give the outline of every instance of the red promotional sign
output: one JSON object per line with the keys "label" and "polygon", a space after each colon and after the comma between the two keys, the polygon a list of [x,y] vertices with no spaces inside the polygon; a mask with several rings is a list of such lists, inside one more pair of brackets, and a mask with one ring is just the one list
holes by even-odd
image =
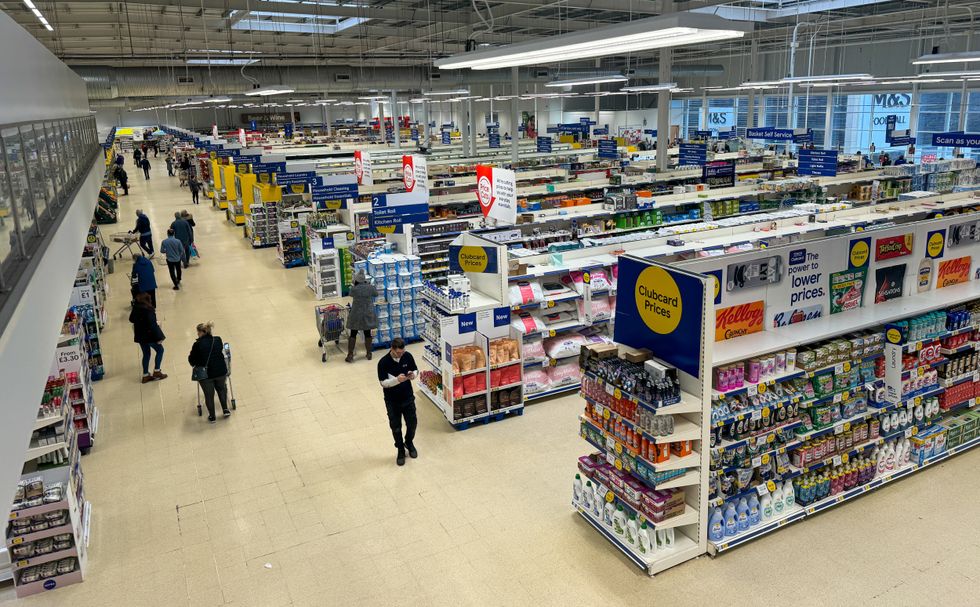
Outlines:
{"label": "red promotional sign", "polygon": [[942,288],[969,281],[972,262],[972,258],[968,256],[958,258],[940,262],[938,270],[936,288]]}
{"label": "red promotional sign", "polygon": [[404,186],[408,192],[413,192],[416,182],[416,178],[413,157],[410,155],[403,155],[402,160],[403,182]]}
{"label": "red promotional sign", "polygon": [[363,185],[362,181],[363,179],[363,165],[361,151],[356,149],[354,152],[354,170],[357,182],[359,185]]}
{"label": "red promotional sign", "polygon": [[484,217],[487,217],[495,201],[493,187],[493,167],[484,165],[477,165],[477,193],[481,211]]}
{"label": "red promotional sign", "polygon": [[875,261],[882,261],[912,254],[913,244],[913,233],[903,235],[879,238],[876,242],[875,247]]}

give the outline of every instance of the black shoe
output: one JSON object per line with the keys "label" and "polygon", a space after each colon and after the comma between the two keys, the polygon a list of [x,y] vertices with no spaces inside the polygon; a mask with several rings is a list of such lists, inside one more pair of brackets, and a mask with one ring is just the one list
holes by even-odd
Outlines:
{"label": "black shoe", "polygon": [[418,453],[416,449],[412,443],[408,443],[406,446],[408,451],[409,456],[414,459],[418,457]]}
{"label": "black shoe", "polygon": [[404,466],[406,460],[405,453],[404,449],[400,449],[397,455],[396,462],[398,466]]}
{"label": "black shoe", "polygon": [[212,424],[216,423],[216,418],[213,416],[209,416],[208,418],[208,422]]}
{"label": "black shoe", "polygon": [[173,288],[173,290],[180,290],[180,289],[179,285],[175,285]]}
{"label": "black shoe", "polygon": [[230,417],[231,415],[231,411],[228,409],[223,409],[223,416],[226,417]]}

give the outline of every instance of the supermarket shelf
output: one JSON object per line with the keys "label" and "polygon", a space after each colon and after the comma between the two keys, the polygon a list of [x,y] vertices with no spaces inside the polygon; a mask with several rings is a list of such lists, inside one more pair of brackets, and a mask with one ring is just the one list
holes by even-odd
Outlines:
{"label": "supermarket shelf", "polygon": [[966,343],[963,345],[956,348],[940,348],[940,353],[944,355],[952,355],[972,350],[976,348],[976,342],[971,341]]}
{"label": "supermarket shelf", "polygon": [[524,382],[517,382],[506,385],[494,387],[491,388],[491,392],[508,389],[522,386]]}
{"label": "supermarket shelf", "polygon": [[30,461],[61,449],[68,449],[70,445],[70,442],[62,441],[57,443],[37,447],[29,449],[28,450],[23,461]]}
{"label": "supermarket shelf", "polygon": [[566,386],[525,395],[525,401],[531,401],[558,395],[573,391],[577,391],[580,387],[580,383],[575,383]]}
{"label": "supermarket shelf", "polygon": [[592,514],[581,508],[576,508],[577,512],[594,528],[633,562],[636,566],[653,575],[697,556],[699,552],[698,544],[682,533],[675,533],[675,546],[670,550],[646,555],[640,554],[638,550],[618,537]]}
{"label": "supermarket shelf", "polygon": [[[687,392],[681,392],[679,402],[666,404],[660,403],[655,404],[647,402],[621,389],[612,386],[610,393],[614,395],[618,392],[619,397],[629,399],[645,409],[657,415],[692,413],[700,412],[702,409],[701,403],[699,398]],[[590,372],[584,372],[583,376],[588,378],[596,382],[601,385],[606,385],[606,390],[610,392],[610,386],[602,379]]]}
{"label": "supermarket shelf", "polygon": [[35,422],[33,429],[38,430],[46,427],[56,423],[65,419],[65,415],[63,411],[57,414],[42,418],[38,418]]}
{"label": "supermarket shelf", "polygon": [[516,359],[518,360],[514,360],[506,362],[494,364],[488,367],[492,370],[502,368],[516,364],[522,363],[520,359]]}
{"label": "supermarket shelf", "polygon": [[454,374],[454,377],[462,377],[470,375],[487,371],[487,367],[480,367],[482,368],[468,370],[458,373]]}
{"label": "supermarket shelf", "polygon": [[771,386],[783,381],[794,379],[803,375],[805,371],[797,368],[793,368],[760,382],[754,383],[746,382],[743,386],[723,391],[715,390],[711,390],[714,397],[722,398],[730,396],[734,396],[746,393],[753,395],[758,392],[759,385]]}
{"label": "supermarket shelf", "polygon": [[[764,432],[748,438],[732,442],[721,444],[714,447],[720,453],[739,448],[752,442],[758,444],[761,442],[768,442],[770,437],[775,438],[775,434],[780,431],[794,429],[802,425],[803,421],[794,421],[770,429]],[[830,430],[834,430],[831,426]]]}
{"label": "supermarket shelf", "polygon": [[980,281],[970,281],[965,283],[911,295],[887,302],[812,320],[808,322],[752,334],[727,340],[714,344],[713,366],[733,363],[766,353],[798,346],[827,338],[873,327],[933,310],[963,303],[980,297]]}
{"label": "supermarket shelf", "polygon": [[33,556],[29,558],[19,559],[12,562],[12,568],[17,569],[39,565],[45,563],[59,560],[63,558],[74,557],[78,556],[77,546],[72,546],[71,548],[56,552]]}
{"label": "supermarket shelf", "polygon": [[700,483],[700,471],[696,469],[692,469],[687,471],[683,474],[663,482],[655,484],[658,490],[671,489],[696,485]]}
{"label": "supermarket shelf", "polygon": [[797,505],[787,512],[764,523],[748,530],[725,539],[719,543],[708,541],[708,551],[712,556],[731,549],[776,530],[785,525],[802,519],[806,514],[803,508]]}
{"label": "supermarket shelf", "polygon": [[924,344],[928,344],[937,341],[954,336],[975,331],[977,328],[974,324],[954,330],[947,330],[920,340],[911,341],[903,345],[903,352],[913,352],[921,350]]}
{"label": "supermarket shelf", "polygon": [[940,379],[940,385],[944,388],[948,388],[969,381],[980,381],[980,373],[974,371],[956,377],[950,378]]}

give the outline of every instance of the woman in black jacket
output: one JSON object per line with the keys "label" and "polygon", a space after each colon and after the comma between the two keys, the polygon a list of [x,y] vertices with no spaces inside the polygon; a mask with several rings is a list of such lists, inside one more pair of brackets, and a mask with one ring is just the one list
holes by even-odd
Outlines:
{"label": "woman in black jacket", "polygon": [[[154,380],[161,380],[169,377],[160,371],[164,352],[162,342],[166,338],[157,321],[155,310],[152,305],[149,293],[141,292],[136,295],[135,302],[128,320],[133,323],[134,341],[140,345],[142,352],[142,366],[143,372],[142,383],[147,383]],[[153,375],[149,373],[150,349],[156,352]]]}
{"label": "woman in black jacket", "polygon": [[209,414],[208,421],[213,424],[216,420],[214,402],[214,396],[217,391],[224,417],[229,417],[232,412],[228,409],[227,398],[227,387],[226,380],[228,372],[223,350],[224,345],[220,337],[212,335],[213,322],[197,324],[197,332],[198,338],[193,345],[188,358],[189,364],[193,367],[203,367],[206,371],[206,378],[198,380],[204,393],[206,406]]}

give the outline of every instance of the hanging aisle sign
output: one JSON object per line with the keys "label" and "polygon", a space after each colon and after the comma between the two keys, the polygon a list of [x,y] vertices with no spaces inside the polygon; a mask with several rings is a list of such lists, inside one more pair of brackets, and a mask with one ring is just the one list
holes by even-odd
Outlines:
{"label": "hanging aisle sign", "polygon": [[371,158],[369,153],[359,150],[354,150],[354,169],[357,185],[373,185],[373,174]]}
{"label": "hanging aisle sign", "polygon": [[353,175],[347,174],[317,176],[311,189],[311,194],[314,207],[318,209],[334,209],[345,208],[359,196],[358,188]]}
{"label": "hanging aisle sign", "polygon": [[702,181],[710,187],[731,187],[735,185],[736,173],[736,166],[734,161],[715,161],[704,164],[702,171]]}
{"label": "hanging aisle sign", "polygon": [[316,180],[316,173],[311,171],[309,172],[302,172],[292,173],[286,172],[280,173],[276,173],[276,181],[277,185],[296,185],[301,184],[305,185]]}
{"label": "hanging aisle sign", "polygon": [[769,127],[763,127],[761,128],[751,128],[746,130],[746,138],[753,139],[762,139],[770,141],[792,141],[794,137],[793,129],[780,129]]}
{"label": "hanging aisle sign", "polygon": [[428,182],[427,161],[424,156],[416,155],[402,155],[403,184],[408,192],[413,192],[417,190],[424,192],[428,201]]}
{"label": "hanging aisle sign", "polygon": [[980,134],[960,133],[937,133],[932,135],[932,145],[939,147],[953,147],[980,148]]}
{"label": "hanging aisle sign", "polygon": [[808,129],[797,129],[793,132],[792,141],[795,143],[805,143],[812,142],[813,138],[813,133],[812,129],[806,128]]}
{"label": "hanging aisle sign", "polygon": [[444,145],[450,145],[451,141],[451,136],[449,132],[447,131],[442,131],[441,134],[441,143]]}
{"label": "hanging aisle sign", "polygon": [[726,140],[733,139],[736,133],[734,128],[726,130],[719,130],[717,138],[720,140]]}
{"label": "hanging aisle sign", "polygon": [[542,153],[551,153],[552,149],[553,141],[551,137],[544,136],[540,136],[536,138],[536,148],[537,152]]}
{"label": "hanging aisle sign", "polygon": [[512,225],[516,223],[517,213],[516,177],[514,171],[486,165],[477,165],[477,193],[481,211],[485,217],[494,219],[503,224]]}
{"label": "hanging aisle sign", "polygon": [[294,125],[292,122],[284,123],[284,139],[292,139],[294,132]]}
{"label": "hanging aisle sign", "polygon": [[461,273],[466,272],[495,274],[497,270],[497,251],[492,247],[449,245],[449,273]]}
{"label": "hanging aisle sign", "polygon": [[617,144],[615,140],[607,139],[603,139],[598,142],[598,157],[603,158],[614,159],[618,158]]}
{"label": "hanging aisle sign", "polygon": [[428,222],[429,215],[427,196],[424,191],[417,189],[412,192],[389,194],[377,194],[372,197],[372,211],[370,221],[371,230],[385,234],[403,233],[403,225]]}
{"label": "hanging aisle sign", "polygon": [[826,176],[837,176],[838,152],[834,150],[800,149],[799,153],[798,174],[803,175]]}
{"label": "hanging aisle sign", "polygon": [[679,159],[678,164],[682,166],[700,166],[706,164],[707,152],[707,148],[706,144],[698,144],[682,143],[679,147]]}

